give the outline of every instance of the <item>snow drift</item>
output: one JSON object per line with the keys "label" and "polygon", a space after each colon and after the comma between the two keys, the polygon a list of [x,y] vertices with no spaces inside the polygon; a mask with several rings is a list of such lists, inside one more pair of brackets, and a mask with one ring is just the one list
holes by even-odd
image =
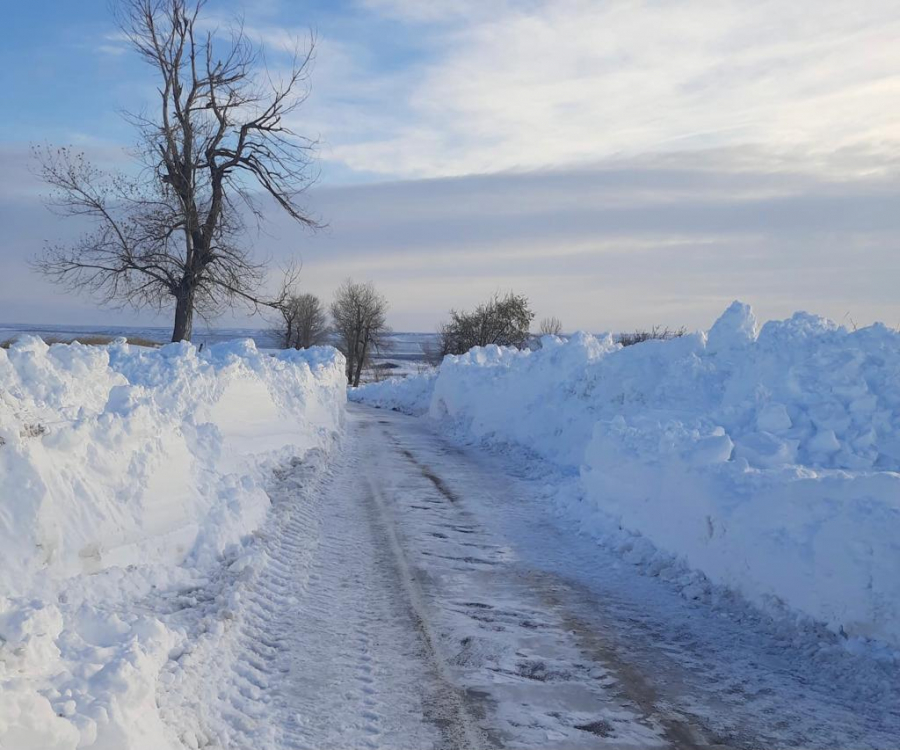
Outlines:
{"label": "snow drift", "polygon": [[[834,631],[900,646],[900,463],[900,334],[878,325],[852,332],[804,312],[759,328],[749,307],[735,302],[708,332],[623,348],[606,338],[579,333],[567,341],[546,336],[537,352],[489,347],[446,358],[435,381],[429,411],[431,418],[447,420],[479,440],[519,444],[560,465],[580,472],[586,502],[637,536],[630,558],[651,558],[661,549],[758,604],[779,604],[828,625]],[[400,398],[399,385],[379,384],[359,394],[367,401]]]}
{"label": "snow drift", "polygon": [[231,550],[239,549],[265,519],[270,503],[265,490],[274,468],[313,449],[327,450],[342,426],[345,397],[343,356],[328,347],[270,355],[258,352],[251,341],[214,345],[201,352],[189,344],[172,344],[156,350],[131,347],[122,340],[107,347],[44,344],[39,338],[25,338],[0,355],[0,748],[111,748],[167,747],[154,696],[159,673],[178,637],[134,602],[158,590],[187,580]]}
{"label": "snow drift", "polygon": [[420,416],[428,412],[438,372],[421,373],[408,377],[395,377],[384,381],[364,384],[348,391],[348,400],[363,403],[379,408],[398,411],[415,416]]}

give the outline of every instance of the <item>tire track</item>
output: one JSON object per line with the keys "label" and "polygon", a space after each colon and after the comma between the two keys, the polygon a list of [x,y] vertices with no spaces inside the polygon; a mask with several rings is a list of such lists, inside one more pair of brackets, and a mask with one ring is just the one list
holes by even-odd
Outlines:
{"label": "tire track", "polygon": [[217,579],[207,582],[200,606],[181,609],[174,615],[191,634],[186,650],[168,663],[158,698],[163,715],[184,747],[230,750],[378,747],[450,748],[459,733],[455,719],[444,711],[447,688],[438,674],[404,591],[371,494],[360,480],[360,455],[353,436],[327,472],[321,456],[313,466],[296,465],[282,474],[272,492],[272,515],[245,563],[237,556]]}

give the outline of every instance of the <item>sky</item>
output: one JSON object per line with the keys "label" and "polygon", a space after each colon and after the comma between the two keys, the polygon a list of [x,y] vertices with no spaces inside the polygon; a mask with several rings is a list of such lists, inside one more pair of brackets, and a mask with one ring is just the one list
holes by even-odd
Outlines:
{"label": "sky", "polygon": [[[850,325],[900,322],[900,23],[895,1],[608,0],[208,0],[208,22],[223,27],[239,16],[275,71],[295,40],[317,36],[311,95],[291,124],[318,142],[318,180],[307,196],[307,209],[328,227],[313,235],[272,211],[263,232],[246,238],[276,268],[291,256],[303,262],[302,286],[327,299],[344,277],[372,281],[391,301],[390,321],[397,330],[433,330],[449,309],[470,307],[499,289],[528,294],[538,318],[555,314],[567,330],[623,330],[657,324],[705,329],[735,297],[751,304],[763,320],[805,309]],[[106,0],[13,3],[0,30],[0,165],[0,322],[15,323],[168,324],[168,315],[99,309],[93,300],[67,294],[35,274],[27,264],[45,245],[75,237],[80,228],[46,210],[28,153],[32,143],[72,144],[105,166],[127,168],[134,135],[121,113],[150,106],[156,80],[121,39]],[[221,318],[220,325],[260,325],[240,312]]]}

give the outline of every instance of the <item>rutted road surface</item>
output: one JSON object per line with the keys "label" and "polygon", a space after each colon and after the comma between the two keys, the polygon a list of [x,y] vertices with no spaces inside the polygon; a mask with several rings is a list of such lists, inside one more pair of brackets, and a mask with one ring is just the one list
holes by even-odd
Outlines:
{"label": "rutted road surface", "polygon": [[783,637],[685,600],[663,582],[640,575],[609,552],[563,528],[503,459],[453,447],[417,419],[350,405],[346,441],[338,457],[326,468],[313,460],[283,473],[273,495],[274,509],[254,559],[237,558],[218,580],[163,598],[169,612],[194,634],[192,649],[171,656],[158,699],[165,718],[184,746],[237,749],[315,748],[670,747],[894,747],[900,745],[900,716],[885,692],[897,694],[893,668],[874,666],[875,676],[837,685],[850,671],[840,656],[824,665],[785,643]]}

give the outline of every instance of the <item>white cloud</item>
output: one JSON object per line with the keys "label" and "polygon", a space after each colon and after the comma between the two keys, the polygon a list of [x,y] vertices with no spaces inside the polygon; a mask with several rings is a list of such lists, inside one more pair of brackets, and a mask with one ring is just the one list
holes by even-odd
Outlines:
{"label": "white cloud", "polygon": [[101,44],[96,47],[96,51],[97,51],[103,54],[114,56],[119,56],[128,51],[126,47],[107,44]]}
{"label": "white cloud", "polygon": [[[434,55],[401,75],[357,68],[350,79],[331,79],[319,93],[317,118],[349,124],[328,138],[333,147],[329,156],[357,170],[397,176],[453,175],[576,163],[616,155],[755,144],[774,150],[812,154],[859,146],[888,150],[900,145],[895,105],[900,95],[900,22],[895,3],[882,0],[856,3],[843,0],[660,2],[629,0],[554,0],[538,3],[423,3],[410,0],[368,0],[368,8],[408,21],[411,33],[427,36]],[[352,93],[366,87],[389,94],[382,99],[355,98]],[[326,40],[320,51],[320,62],[331,53]]]}

